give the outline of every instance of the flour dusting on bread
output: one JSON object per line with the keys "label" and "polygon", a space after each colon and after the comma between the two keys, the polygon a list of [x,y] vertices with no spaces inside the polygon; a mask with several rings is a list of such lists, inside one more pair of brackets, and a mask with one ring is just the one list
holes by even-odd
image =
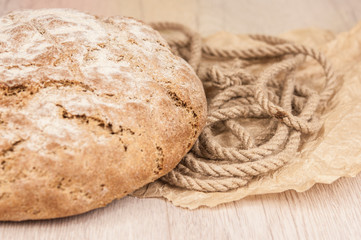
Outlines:
{"label": "flour dusting on bread", "polygon": [[187,63],[172,54],[167,44],[160,34],[138,20],[124,17],[101,18],[69,9],[43,9],[12,12],[0,19],[0,172],[0,220],[40,219],[66,216],[83,212],[102,206],[117,198],[121,197],[170,171],[180,160],[194,142],[205,123],[206,113],[206,101],[201,82]]}

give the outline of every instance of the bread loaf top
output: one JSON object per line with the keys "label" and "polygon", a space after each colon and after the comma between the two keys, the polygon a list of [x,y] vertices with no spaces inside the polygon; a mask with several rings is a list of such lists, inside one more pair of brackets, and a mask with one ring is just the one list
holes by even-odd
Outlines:
{"label": "bread loaf top", "polygon": [[101,18],[69,9],[18,10],[0,18],[0,220],[18,220],[62,217],[80,213],[105,205],[115,199],[121,197],[169,172],[192,146],[205,123],[206,115],[206,101],[202,84],[190,66],[183,60],[171,53],[167,44],[156,31],[138,20],[122,17]]}

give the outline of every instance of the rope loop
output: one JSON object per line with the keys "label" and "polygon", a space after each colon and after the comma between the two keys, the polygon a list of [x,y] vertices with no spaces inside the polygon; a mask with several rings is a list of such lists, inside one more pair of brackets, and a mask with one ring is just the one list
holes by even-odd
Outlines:
{"label": "rope loop", "polygon": [[[161,22],[150,25],[161,32],[170,30],[182,33],[187,38],[178,38],[166,39],[173,52],[180,55],[191,65],[202,81],[206,90],[209,103],[207,124],[191,150],[171,172],[160,179],[171,185],[190,190],[209,192],[220,192],[233,190],[245,186],[257,177],[269,174],[284,166],[296,155],[301,143],[302,138],[307,135],[317,133],[322,126],[322,122],[318,118],[335,92],[336,82],[335,75],[331,66],[324,55],[315,49],[288,41],[278,37],[263,35],[248,35],[252,40],[264,42],[267,46],[247,49],[230,49],[214,48],[202,42],[200,36],[183,25],[177,23]],[[323,89],[318,92],[295,80],[295,73],[298,67],[306,61],[306,56],[314,59],[322,68],[326,79]],[[252,71],[252,67],[260,63],[256,60],[272,63],[257,74]],[[222,138],[227,136],[232,142],[232,146],[226,146]]]}

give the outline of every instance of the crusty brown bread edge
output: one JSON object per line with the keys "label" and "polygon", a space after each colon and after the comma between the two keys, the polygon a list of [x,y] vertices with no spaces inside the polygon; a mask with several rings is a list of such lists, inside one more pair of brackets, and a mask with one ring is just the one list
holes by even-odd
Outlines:
{"label": "crusty brown bread edge", "polygon": [[[21,146],[21,141],[5,142],[1,145],[3,153],[15,157],[11,160],[16,161],[20,158],[24,160],[21,166],[15,164],[13,167],[24,168],[47,167],[50,173],[35,173],[45,178],[34,179],[18,182],[16,178],[13,183],[9,185],[13,189],[7,189],[0,193],[0,220],[20,221],[18,220],[55,218],[79,214],[103,206],[116,199],[124,196],[147,183],[151,182],[170,171],[181,159],[194,143],[205,123],[206,117],[206,101],[202,85],[200,81],[189,66],[182,59],[176,59],[180,66],[174,79],[155,79],[154,89],[164,95],[160,103],[164,103],[164,108],[161,112],[171,121],[177,122],[179,126],[158,126],[159,132],[164,131],[165,134],[159,134],[155,136],[145,131],[147,127],[133,128],[129,129],[125,126],[117,132],[122,132],[122,141],[134,143],[121,151],[117,149],[113,152],[109,152],[103,157],[95,144],[79,161],[79,155],[74,156],[73,164],[60,166],[52,160],[41,158],[34,152]],[[29,83],[24,91],[18,92],[11,98],[3,96],[13,90],[7,84],[2,84],[1,100],[0,106],[8,103],[19,97],[24,101],[20,103],[26,105],[36,97],[42,100],[49,94],[57,94],[57,91],[63,91],[63,86],[59,87],[49,81],[45,80],[46,84]],[[82,199],[75,199],[67,192],[61,191],[72,184],[70,180],[78,184],[85,182],[81,189],[89,189],[89,194],[93,199],[86,201]],[[94,21],[100,21],[110,29],[122,31],[121,24],[124,18],[115,17],[104,19],[98,18]],[[75,122],[83,127],[83,119],[65,109],[59,110],[68,121]],[[67,91],[73,91],[81,95],[81,83],[69,80],[71,85]],[[84,171],[82,164],[87,161],[97,161],[98,168],[94,167]],[[14,115],[3,113],[0,118],[0,122],[7,121],[7,116],[13,122],[17,122]],[[124,154],[124,161],[120,166],[113,154]],[[172,118],[174,108],[182,115],[181,121]],[[104,181],[108,191],[101,196],[97,194],[102,186]],[[38,166],[32,165],[24,159],[36,159],[42,163]],[[65,151],[59,151],[58,157],[68,157]],[[107,128],[97,130],[96,134],[102,134]],[[77,195],[86,198],[88,193],[82,192]],[[46,59],[43,64],[53,64],[52,60]],[[161,44],[166,45],[163,39],[158,35]],[[99,121],[94,118],[86,121]],[[137,119],[146,122],[150,119]],[[21,14],[23,12],[16,12],[12,15]],[[185,83],[193,87],[184,87]],[[145,137],[138,134],[149,134]],[[134,104],[135,109],[140,106]],[[56,173],[56,180],[52,177]],[[25,177],[17,175],[19,179]],[[25,122],[19,125],[26,126]],[[90,128],[89,124],[84,128]],[[126,170],[124,173],[121,167]],[[98,126],[100,122],[95,122]],[[153,159],[149,161],[148,157]]]}

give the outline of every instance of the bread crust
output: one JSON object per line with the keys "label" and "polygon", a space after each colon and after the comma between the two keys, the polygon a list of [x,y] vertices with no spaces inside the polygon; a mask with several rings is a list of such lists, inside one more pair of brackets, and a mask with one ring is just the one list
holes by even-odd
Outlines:
{"label": "bread crust", "polygon": [[205,123],[206,117],[206,100],[201,82],[188,64],[171,53],[167,44],[156,31],[138,20],[122,17],[101,18],[69,9],[45,9],[12,12],[0,19],[0,210],[0,220],[20,221],[18,220],[56,218],[82,213],[105,205],[115,199],[120,198],[167,173],[178,163],[194,143]]}

